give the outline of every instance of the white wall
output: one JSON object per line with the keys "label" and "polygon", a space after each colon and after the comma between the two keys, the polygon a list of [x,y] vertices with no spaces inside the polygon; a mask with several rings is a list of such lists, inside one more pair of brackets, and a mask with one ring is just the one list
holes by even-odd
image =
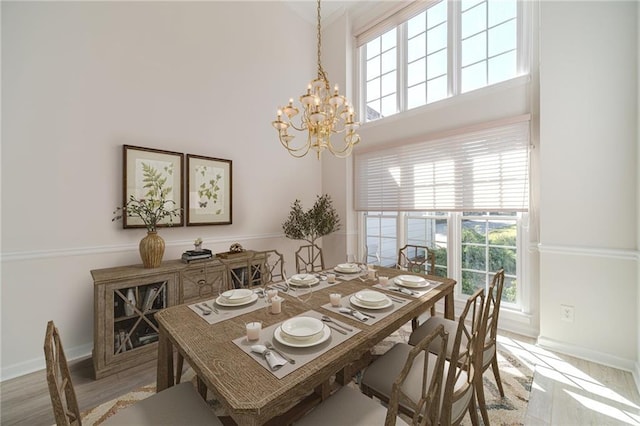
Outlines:
{"label": "white wall", "polygon": [[121,202],[121,169],[122,143],[233,160],[233,225],[161,229],[160,233],[168,244],[165,259],[178,258],[199,235],[213,251],[226,251],[231,243],[238,241],[247,248],[280,248],[292,268],[294,248],[300,243],[284,239],[280,227],[296,197],[310,205],[321,190],[319,163],[314,158],[294,159],[281,148],[271,124],[278,106],[299,95],[315,72],[315,26],[300,18],[281,2],[2,2],[2,380],[44,367],[42,344],[46,322],[53,319],[59,325],[70,358],[89,355],[93,344],[93,292],[90,269],[140,263],[137,246],[145,230],[123,230],[120,223],[111,223],[113,209]]}
{"label": "white wall", "polygon": [[[638,36],[638,2],[542,2],[541,6],[540,53],[541,176],[540,225],[540,343],[550,348],[607,364],[632,370],[638,357],[638,187],[637,171],[638,123]],[[575,306],[575,322],[565,322],[560,319],[560,304]]]}

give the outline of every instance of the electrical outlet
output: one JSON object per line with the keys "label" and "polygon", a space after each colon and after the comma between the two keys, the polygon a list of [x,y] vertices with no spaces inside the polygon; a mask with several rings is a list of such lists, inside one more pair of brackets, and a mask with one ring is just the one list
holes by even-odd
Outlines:
{"label": "electrical outlet", "polygon": [[567,322],[573,323],[574,321],[574,306],[570,305],[560,305],[561,309],[561,314],[560,319]]}

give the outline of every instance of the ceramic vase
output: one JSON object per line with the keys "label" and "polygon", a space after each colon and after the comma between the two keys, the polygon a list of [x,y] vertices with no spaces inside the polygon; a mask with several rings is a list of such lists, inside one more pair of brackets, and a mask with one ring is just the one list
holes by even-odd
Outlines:
{"label": "ceramic vase", "polygon": [[140,241],[139,248],[141,258],[145,268],[155,268],[160,266],[165,250],[165,242],[157,233],[157,231],[148,231],[147,236]]}

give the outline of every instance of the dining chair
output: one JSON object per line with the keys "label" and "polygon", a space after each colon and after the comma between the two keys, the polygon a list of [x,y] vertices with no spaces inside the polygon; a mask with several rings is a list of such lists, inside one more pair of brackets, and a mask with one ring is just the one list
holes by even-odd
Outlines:
{"label": "dining chair", "polygon": [[[442,391],[442,386],[445,367],[445,358],[442,354],[434,355],[428,351],[429,347],[435,345],[445,350],[449,334],[441,327],[436,329],[408,351],[399,371],[392,383],[388,409],[351,386],[345,386],[317,406],[301,420],[293,424],[303,426],[349,425],[380,425],[391,426],[408,424],[398,415],[400,407],[407,407],[412,413],[411,417],[412,425],[438,425]],[[413,396],[417,394],[418,398],[414,400]]]}
{"label": "dining chair", "polygon": [[411,272],[435,275],[435,252],[428,247],[419,245],[412,245],[408,244],[398,250],[397,268]]}
{"label": "dining chair", "polygon": [[[398,251],[397,268],[411,272],[435,275],[435,252],[426,246],[414,245],[407,244]],[[418,324],[418,319],[414,318],[412,321],[412,329],[416,328]],[[432,306],[430,310],[431,317],[432,316],[436,315],[436,311],[435,306]]]}
{"label": "dining chair", "polygon": [[[191,383],[184,383],[169,388],[119,411],[105,421],[102,425],[175,425],[179,424],[198,425],[223,425],[206,403],[195,390]],[[49,321],[47,325],[44,346],[46,365],[46,375],[56,423],[59,426],[81,426],[82,422],[79,410],[79,406],[59,333],[53,321]]]}
{"label": "dining chair", "polygon": [[296,264],[296,269],[297,273],[308,273],[319,272],[325,269],[322,249],[313,243],[309,245],[304,245],[299,247],[295,254]]}
{"label": "dining chair", "polygon": [[267,250],[258,253],[259,258],[264,258],[264,262],[260,265],[262,266],[261,276],[263,285],[267,285],[276,282],[281,282],[285,280],[284,263],[284,256],[276,250]]}
{"label": "dining chair", "polygon": [[[482,355],[475,384],[475,392],[477,397],[480,410],[484,423],[489,425],[488,412],[487,414],[484,392],[484,387],[482,378],[485,371],[492,365],[494,376],[501,396],[504,397],[504,392],[500,378],[497,357],[497,330],[499,311],[504,279],[504,269],[500,269],[495,274],[487,292],[485,299],[484,309],[480,326],[484,337],[483,344],[479,350]],[[457,326],[457,322],[437,316],[429,318],[417,329],[412,332],[409,339],[409,344],[417,344],[423,336],[428,335],[433,329],[442,325],[451,333]],[[451,348],[448,348],[447,359],[450,359]],[[463,344],[467,344],[465,337],[463,336]]]}
{"label": "dining chair", "polygon": [[[431,345],[428,350],[434,354],[442,355],[440,351],[444,350],[450,355],[445,365],[445,374],[439,423],[443,425],[459,425],[468,411],[472,424],[477,426],[478,422],[474,393],[474,385],[481,362],[481,351],[482,335],[481,322],[483,318],[484,294],[484,289],[478,289],[468,300],[453,330],[442,327],[455,337],[448,340],[446,345],[442,346]],[[415,346],[405,343],[398,343],[371,364],[364,372],[361,383],[361,387],[364,393],[389,402],[392,389],[393,378],[397,373],[404,357]],[[418,399],[418,393],[410,388],[409,393],[414,401]],[[423,339],[441,327],[437,326],[422,335]],[[409,407],[400,405],[400,409],[407,410],[409,414],[414,414]],[[413,381],[420,379],[415,373],[411,373]]]}

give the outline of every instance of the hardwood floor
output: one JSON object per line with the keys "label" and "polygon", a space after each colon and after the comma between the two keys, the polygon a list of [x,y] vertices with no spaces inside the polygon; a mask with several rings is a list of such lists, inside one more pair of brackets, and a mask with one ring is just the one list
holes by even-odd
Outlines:
{"label": "hardwood floor", "polygon": [[[509,333],[501,332],[498,340],[513,348],[513,353],[535,369],[534,378],[525,425],[640,425],[640,398],[631,373],[604,366],[564,355],[550,352],[536,346],[534,339]],[[53,415],[44,370],[0,383],[1,401],[0,409],[1,413],[0,422],[3,426],[19,425],[40,426],[50,426],[54,424]],[[87,359],[72,364],[71,369],[81,411],[86,410],[155,380],[156,362],[147,363],[139,369],[128,371],[98,380],[93,380],[91,360]]]}

